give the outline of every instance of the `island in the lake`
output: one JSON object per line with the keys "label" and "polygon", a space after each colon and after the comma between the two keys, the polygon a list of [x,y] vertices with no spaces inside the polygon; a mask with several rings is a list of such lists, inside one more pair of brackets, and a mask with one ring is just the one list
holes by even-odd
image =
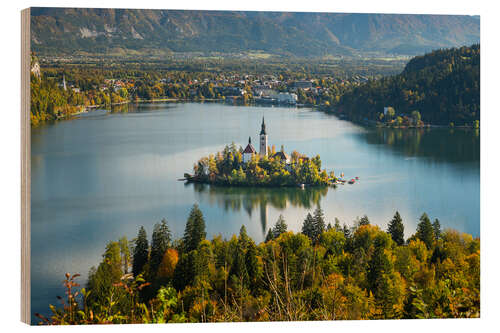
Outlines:
{"label": "island in the lake", "polygon": [[[250,136],[246,148],[238,147],[233,143],[224,147],[222,152],[199,159],[193,167],[193,174],[184,173],[184,181],[220,185],[243,186],[267,186],[271,187],[286,186],[326,186],[346,183],[344,179],[335,176],[334,171],[327,172],[325,169],[321,170],[321,159],[319,155],[311,158],[294,150],[289,156],[285,151],[283,144],[280,151],[276,151],[275,146],[269,147],[265,121],[263,116],[260,134],[259,153],[252,144]],[[348,183],[353,184],[356,180],[351,178]]]}

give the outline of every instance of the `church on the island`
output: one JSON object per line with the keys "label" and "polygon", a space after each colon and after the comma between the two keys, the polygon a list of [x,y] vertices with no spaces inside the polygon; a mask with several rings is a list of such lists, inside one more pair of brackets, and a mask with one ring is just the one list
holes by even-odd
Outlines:
{"label": "church on the island", "polygon": [[[262,121],[260,135],[259,154],[261,157],[268,156],[268,139],[264,117],[263,117]],[[249,136],[248,144],[243,152],[243,163],[247,163],[251,160],[253,155],[257,153],[256,149],[252,146],[251,139]],[[279,158],[283,162],[287,164],[290,163],[290,159],[289,155],[284,152],[284,148],[282,145],[281,151],[277,152],[270,157],[275,158]]]}

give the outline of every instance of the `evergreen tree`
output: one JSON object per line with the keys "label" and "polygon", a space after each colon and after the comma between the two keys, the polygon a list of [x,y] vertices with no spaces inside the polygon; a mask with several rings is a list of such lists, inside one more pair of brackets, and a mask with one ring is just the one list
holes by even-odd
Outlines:
{"label": "evergreen tree", "polygon": [[432,225],[433,226],[434,234],[436,240],[440,239],[441,235],[441,230],[440,221],[436,218]]}
{"label": "evergreen tree", "polygon": [[133,254],[133,259],[132,270],[134,277],[140,274],[148,260],[149,248],[146,231],[142,225],[139,230],[138,235],[136,239]]}
{"label": "evergreen tree", "polygon": [[266,243],[272,240],[273,240],[273,235],[272,230],[273,229],[269,228],[265,240]]}
{"label": "evergreen tree", "polygon": [[248,244],[252,241],[251,240],[247,233],[246,229],[244,225],[241,226],[239,236],[239,241],[243,246],[246,250]]}
{"label": "evergreen tree", "polygon": [[397,244],[399,245],[403,245],[405,240],[404,239],[404,226],[402,222],[402,218],[397,210],[393,218],[389,223],[388,228],[388,232],[391,236],[392,240]]}
{"label": "evergreen tree", "polygon": [[233,255],[234,260],[231,266],[230,272],[230,276],[232,275],[237,277],[240,281],[244,283],[248,281],[248,273],[246,267],[245,257],[245,253],[240,243],[239,242],[236,246],[235,251]]}
{"label": "evergreen tree", "polygon": [[326,231],[329,231],[333,229],[333,227],[330,222],[327,224]]}
{"label": "evergreen tree", "polygon": [[195,275],[195,260],[197,253],[196,249],[187,253],[183,253],[180,258],[175,268],[173,278],[173,284],[176,290],[182,291],[186,286],[193,284]]}
{"label": "evergreen tree", "polygon": [[165,219],[161,219],[163,220],[159,223],[155,224],[153,231],[152,238],[151,249],[150,262],[150,266],[152,277],[155,277],[159,266],[163,259],[164,255],[166,251],[170,245],[171,239],[171,234]]}
{"label": "evergreen tree", "polygon": [[303,223],[302,229],[302,233],[311,239],[313,239],[315,234],[314,231],[314,220],[313,216],[309,213],[308,213]]}
{"label": "evergreen tree", "polygon": [[285,222],[284,218],[280,213],[280,215],[274,227],[272,232],[274,238],[278,238],[281,234],[286,232],[287,230],[287,225]]}
{"label": "evergreen tree", "polygon": [[258,275],[259,274],[257,254],[257,248],[254,242],[250,242],[247,251],[245,255],[245,263],[249,281],[250,283],[250,288],[253,292],[257,290]]}
{"label": "evergreen tree", "polygon": [[390,240],[387,234],[379,233],[374,240],[374,252],[369,261],[368,264],[367,278],[370,285],[370,289],[378,296],[380,296],[378,292],[378,285],[380,281],[384,274],[390,273],[392,269],[392,264],[390,258],[387,254],[385,250],[390,248]]}
{"label": "evergreen tree", "polygon": [[423,213],[417,226],[417,231],[415,235],[415,236],[426,244],[429,249],[431,249],[433,245],[435,239],[434,234],[434,229],[431,223],[429,218],[426,213]]}
{"label": "evergreen tree", "polygon": [[318,206],[314,213],[313,220],[314,218],[314,236],[313,241],[318,241],[320,236],[325,230],[325,221],[324,214],[321,208]]}
{"label": "evergreen tree", "polygon": [[357,226],[359,227],[365,225],[369,225],[370,223],[369,219],[368,219],[367,215],[364,215],[362,218],[357,221]]}
{"label": "evergreen tree", "polygon": [[205,223],[202,213],[197,204],[194,204],[187,221],[183,239],[184,247],[184,251],[188,252],[196,249],[201,241],[206,238]]}

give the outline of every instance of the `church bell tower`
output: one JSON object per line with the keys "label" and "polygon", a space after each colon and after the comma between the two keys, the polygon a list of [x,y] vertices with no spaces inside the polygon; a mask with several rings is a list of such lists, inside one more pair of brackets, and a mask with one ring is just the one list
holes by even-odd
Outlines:
{"label": "church bell tower", "polygon": [[267,156],[267,150],[268,142],[265,124],[264,119],[264,117],[263,116],[262,122],[260,136],[260,147],[259,152],[260,156]]}

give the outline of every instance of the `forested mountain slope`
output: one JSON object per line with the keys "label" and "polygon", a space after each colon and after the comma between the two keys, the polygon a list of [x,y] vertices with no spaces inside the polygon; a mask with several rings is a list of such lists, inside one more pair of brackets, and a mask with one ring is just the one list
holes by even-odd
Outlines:
{"label": "forested mountain slope", "polygon": [[33,51],[41,54],[70,55],[76,52],[87,53],[134,55],[169,54],[173,52],[210,52],[233,53],[248,52],[257,50],[273,54],[304,57],[332,55],[364,55],[368,52],[414,55],[423,53],[438,48],[466,45],[479,42],[479,17],[450,15],[408,15],[374,14],[260,12],[154,10],[56,8],[32,8],[31,30]]}
{"label": "forested mountain slope", "polygon": [[401,74],[366,83],[343,95],[339,104],[341,110],[356,119],[362,119],[381,120],[384,107],[391,106],[395,109],[397,115],[410,115],[412,111],[418,110],[425,123],[439,124],[446,125],[453,121],[455,125],[471,124],[480,118],[480,45],[476,44],[469,47],[453,48],[434,51],[425,55],[413,58],[406,66]]}

